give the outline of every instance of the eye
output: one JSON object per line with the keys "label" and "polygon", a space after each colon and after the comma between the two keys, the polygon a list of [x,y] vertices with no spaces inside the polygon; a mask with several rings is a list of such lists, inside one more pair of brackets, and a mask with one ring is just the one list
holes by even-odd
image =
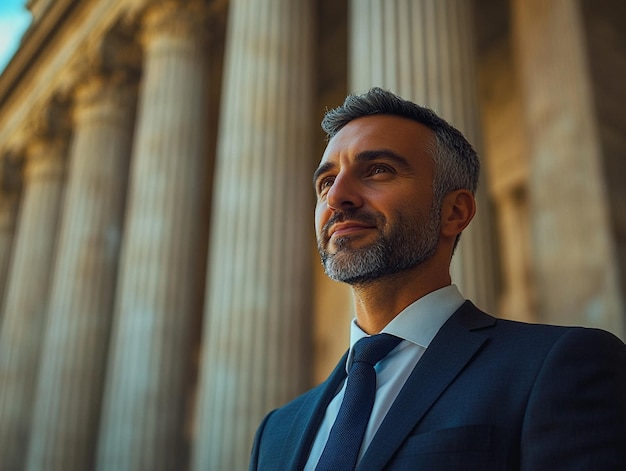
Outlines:
{"label": "eye", "polygon": [[383,164],[377,163],[379,164],[375,164],[370,167],[370,175],[377,175],[393,173],[395,171],[389,165]]}
{"label": "eye", "polygon": [[332,185],[334,183],[335,177],[333,176],[325,176],[327,177],[323,177],[318,181],[317,188],[318,194],[322,194],[326,192]]}

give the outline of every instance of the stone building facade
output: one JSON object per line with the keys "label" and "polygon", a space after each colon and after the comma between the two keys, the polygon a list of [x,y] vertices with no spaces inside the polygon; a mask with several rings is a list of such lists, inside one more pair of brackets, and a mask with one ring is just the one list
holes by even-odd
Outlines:
{"label": "stone building facade", "polygon": [[340,104],[346,93],[378,85],[433,108],[466,134],[484,157],[478,215],[453,261],[453,279],[468,298],[495,315],[529,321],[598,326],[625,338],[626,254],[626,110],[626,49],[626,6],[617,0],[29,0],[33,23],[0,79],[0,470],[245,470],[253,432],[264,414],[324,378],[346,347],[352,309],[349,289],[326,279],[316,258],[312,218],[314,199],[310,178],[325,145],[319,122],[325,109]]}

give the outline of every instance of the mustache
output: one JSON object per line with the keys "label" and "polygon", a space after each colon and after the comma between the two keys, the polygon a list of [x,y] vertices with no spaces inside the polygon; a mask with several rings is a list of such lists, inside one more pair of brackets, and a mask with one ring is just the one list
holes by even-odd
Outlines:
{"label": "mustache", "polygon": [[381,221],[381,217],[369,212],[358,209],[348,209],[346,210],[336,211],[323,226],[322,231],[323,236],[326,240],[331,227],[336,223],[339,223],[347,220],[378,227]]}

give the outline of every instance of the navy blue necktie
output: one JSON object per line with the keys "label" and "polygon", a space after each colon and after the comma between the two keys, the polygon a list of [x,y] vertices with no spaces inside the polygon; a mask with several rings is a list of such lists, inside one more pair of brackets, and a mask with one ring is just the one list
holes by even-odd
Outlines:
{"label": "navy blue necktie", "polygon": [[376,373],[373,366],[380,361],[402,340],[390,334],[379,334],[360,339],[354,346],[353,362],[348,375],[345,394],[336,419],[331,429],[330,434],[315,471],[349,471],[355,468],[365,432],[373,406],[376,393]]}

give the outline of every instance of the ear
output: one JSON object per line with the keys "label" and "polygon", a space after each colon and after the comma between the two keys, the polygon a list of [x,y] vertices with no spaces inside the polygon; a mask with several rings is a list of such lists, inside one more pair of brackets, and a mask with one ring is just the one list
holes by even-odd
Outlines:
{"label": "ear", "polygon": [[443,237],[447,237],[453,239],[467,227],[473,218],[476,211],[476,205],[474,196],[471,191],[465,189],[461,189],[452,192],[445,196],[441,213],[441,233]]}

